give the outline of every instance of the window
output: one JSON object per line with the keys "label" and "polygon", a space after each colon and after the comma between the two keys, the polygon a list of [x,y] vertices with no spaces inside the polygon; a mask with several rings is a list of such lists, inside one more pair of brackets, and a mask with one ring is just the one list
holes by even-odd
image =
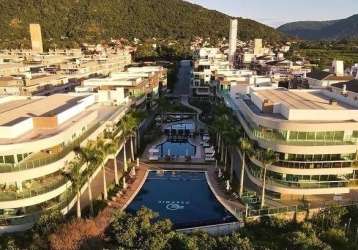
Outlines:
{"label": "window", "polygon": [[290,133],[289,139],[292,140],[297,140],[298,134],[298,132],[292,131]]}
{"label": "window", "polygon": [[5,163],[14,164],[15,160],[14,161],[14,156],[12,155],[9,155],[5,156]]}
{"label": "window", "polygon": [[21,154],[17,154],[17,161],[20,162],[23,160],[23,155]]}
{"label": "window", "polygon": [[358,138],[358,132],[356,129],[354,132],[353,130],[352,137],[354,138]]}

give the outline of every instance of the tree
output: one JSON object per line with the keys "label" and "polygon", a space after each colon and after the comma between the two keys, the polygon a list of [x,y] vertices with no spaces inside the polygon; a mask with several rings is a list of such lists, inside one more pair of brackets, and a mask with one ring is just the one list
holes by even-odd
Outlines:
{"label": "tree", "polygon": [[322,230],[326,230],[330,228],[334,228],[339,226],[342,220],[342,219],[348,212],[347,208],[338,206],[332,206],[334,207],[327,208],[319,213],[312,218],[313,222],[316,226]]}
{"label": "tree", "polygon": [[98,164],[98,158],[95,157],[95,149],[93,145],[95,145],[93,143],[89,143],[86,148],[77,147],[74,151],[80,159],[80,161],[85,163],[86,167],[85,171],[83,172],[83,176],[87,181],[87,185],[88,195],[90,206],[90,215],[92,216],[94,215],[93,200],[92,194],[91,179],[93,173]]}
{"label": "tree", "polygon": [[234,233],[234,234],[227,236],[226,236],[219,238],[218,243],[217,241],[218,249],[228,249],[226,250],[232,249],[245,250],[249,250],[254,249],[252,245],[252,244],[248,238],[242,238],[239,233]]}
{"label": "tree", "polygon": [[261,199],[261,203],[260,207],[263,208],[265,205],[265,199],[266,183],[267,167],[277,160],[277,156],[275,152],[270,149],[267,149],[260,152],[261,160],[262,163],[264,168],[263,172],[262,191]]}
{"label": "tree", "polygon": [[48,235],[54,232],[58,229],[59,225],[64,222],[64,217],[60,210],[55,210],[53,211],[48,211],[41,215],[37,222],[35,224],[32,230],[34,234],[35,233],[41,235]]}
{"label": "tree", "polygon": [[103,196],[104,200],[107,200],[108,198],[107,185],[106,176],[106,172],[105,168],[106,164],[106,158],[109,154],[113,154],[116,150],[115,148],[115,144],[111,141],[105,141],[101,139],[99,140],[97,140],[96,148],[93,152],[98,160],[98,162],[100,162],[102,170],[103,184]]}
{"label": "tree", "polygon": [[247,153],[249,156],[252,152],[253,146],[251,140],[247,138],[241,138],[240,143],[240,148],[242,159],[241,169],[240,178],[240,188],[239,195],[241,198],[243,194],[244,184],[244,177],[246,161],[246,157]]}
{"label": "tree", "polygon": [[112,238],[121,249],[149,249],[158,250],[167,248],[169,239],[173,236],[172,225],[169,220],[157,220],[158,216],[159,215],[146,208],[141,208],[134,216],[123,212],[118,212],[114,217],[109,230]]}
{"label": "tree", "polygon": [[69,172],[64,172],[64,175],[71,181],[73,190],[76,192],[77,205],[76,212],[78,218],[81,218],[81,205],[80,201],[81,197],[80,189],[81,189],[83,183],[83,179],[82,170],[83,163],[80,158],[77,155],[69,164]]}

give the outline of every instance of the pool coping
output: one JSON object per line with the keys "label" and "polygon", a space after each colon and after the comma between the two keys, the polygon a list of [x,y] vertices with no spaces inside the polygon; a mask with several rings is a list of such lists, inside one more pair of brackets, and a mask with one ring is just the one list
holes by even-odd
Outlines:
{"label": "pool coping", "polygon": [[149,169],[147,169],[144,175],[142,180],[138,186],[138,187],[132,195],[121,208],[121,211],[124,211],[134,199],[142,188],[144,184],[147,179],[148,175],[151,170]]}
{"label": "pool coping", "polygon": [[208,173],[208,171],[205,171],[205,174],[207,182],[212,192],[216,198],[221,204],[227,210],[240,222],[241,218],[237,215],[236,211],[231,208],[217,193],[210,180]]}

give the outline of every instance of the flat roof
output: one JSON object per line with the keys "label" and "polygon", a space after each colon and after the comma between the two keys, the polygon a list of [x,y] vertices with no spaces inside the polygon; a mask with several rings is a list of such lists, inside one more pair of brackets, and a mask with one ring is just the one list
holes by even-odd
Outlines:
{"label": "flat roof", "polygon": [[279,89],[269,90],[259,90],[254,93],[262,99],[265,99],[274,104],[281,103],[287,105],[287,107],[291,109],[310,110],[358,110],[354,106],[341,102],[337,101],[337,102],[330,103],[330,97],[324,95],[322,91],[316,90],[312,91],[294,90]]}
{"label": "flat roof", "polygon": [[19,122],[27,118],[34,117],[45,117],[54,116],[73,106],[78,103],[78,101],[88,96],[74,96],[63,94],[56,94],[47,97],[39,98],[23,99],[15,100],[7,102],[0,104],[0,126],[10,126]]}

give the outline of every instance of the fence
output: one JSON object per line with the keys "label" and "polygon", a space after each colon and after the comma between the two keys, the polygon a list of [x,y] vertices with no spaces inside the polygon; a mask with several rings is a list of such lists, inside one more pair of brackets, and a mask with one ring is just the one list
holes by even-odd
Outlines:
{"label": "fence", "polygon": [[239,222],[230,222],[232,223],[219,224],[206,226],[194,227],[190,228],[180,229],[176,230],[179,232],[186,233],[190,234],[198,231],[203,231],[209,234],[213,235],[217,235],[217,236],[221,235],[225,235],[230,234],[238,230],[243,227],[243,223]]}

